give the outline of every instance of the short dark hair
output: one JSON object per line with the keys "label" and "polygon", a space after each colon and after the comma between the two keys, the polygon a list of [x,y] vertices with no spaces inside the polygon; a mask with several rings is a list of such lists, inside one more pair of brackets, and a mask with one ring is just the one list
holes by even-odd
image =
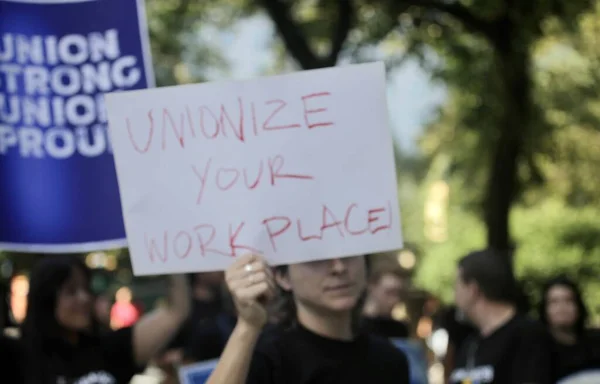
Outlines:
{"label": "short dark hair", "polygon": [[484,296],[491,301],[514,304],[517,294],[517,283],[512,268],[511,262],[508,254],[491,249],[476,251],[470,253],[461,259],[458,264],[460,271],[460,278],[466,283],[475,282]]}
{"label": "short dark hair", "polygon": [[408,277],[408,273],[403,269],[400,266],[389,263],[385,263],[372,268],[369,274],[368,278],[369,284],[375,284],[379,283],[384,276],[390,275],[402,280]]}
{"label": "short dark hair", "polygon": [[588,315],[588,311],[583,300],[581,292],[577,284],[566,276],[562,275],[553,278],[546,282],[543,288],[542,295],[538,308],[540,321],[546,326],[550,325],[548,320],[547,313],[548,300],[547,296],[550,289],[556,286],[562,286],[571,290],[576,305],[578,310],[578,316],[574,326],[574,330],[579,338],[584,335]]}

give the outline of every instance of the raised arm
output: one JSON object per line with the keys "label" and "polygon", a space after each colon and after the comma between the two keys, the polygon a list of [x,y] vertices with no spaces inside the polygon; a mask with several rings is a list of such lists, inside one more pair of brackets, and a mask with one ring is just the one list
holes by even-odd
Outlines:
{"label": "raised arm", "polygon": [[275,284],[270,268],[260,256],[251,255],[240,258],[226,271],[226,281],[235,303],[238,314],[238,321],[230,337],[215,369],[206,384],[242,384],[246,383],[254,349],[262,328],[266,323],[268,317],[266,307],[267,302],[275,296]]}
{"label": "raised arm", "polygon": [[143,316],[135,325],[133,329],[133,348],[135,360],[138,365],[145,365],[163,348],[167,345],[189,314],[191,305],[190,288],[187,281],[183,275],[170,276],[169,298],[167,307],[159,308]]}

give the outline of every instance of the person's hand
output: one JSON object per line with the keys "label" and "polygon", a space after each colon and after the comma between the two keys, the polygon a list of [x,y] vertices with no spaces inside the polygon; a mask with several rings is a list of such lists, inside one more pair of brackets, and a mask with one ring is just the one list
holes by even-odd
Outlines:
{"label": "person's hand", "polygon": [[227,286],[230,291],[238,313],[238,319],[255,328],[259,329],[263,327],[267,321],[268,315],[266,306],[271,299],[275,296],[276,289],[272,272],[270,268],[261,256],[253,255],[247,255],[240,258],[226,270],[225,275]]}

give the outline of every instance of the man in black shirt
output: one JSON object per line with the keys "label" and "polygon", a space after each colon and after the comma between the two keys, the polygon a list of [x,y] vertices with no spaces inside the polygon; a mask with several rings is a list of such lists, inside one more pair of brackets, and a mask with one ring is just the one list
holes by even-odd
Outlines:
{"label": "man in black shirt", "polygon": [[506,257],[491,249],[472,253],[460,260],[455,288],[457,307],[465,313],[478,331],[464,342],[458,354],[454,371],[450,374],[450,383],[473,384],[550,384],[552,380],[552,371],[551,338],[542,325],[537,323],[518,313],[515,304],[517,289],[511,266]]}

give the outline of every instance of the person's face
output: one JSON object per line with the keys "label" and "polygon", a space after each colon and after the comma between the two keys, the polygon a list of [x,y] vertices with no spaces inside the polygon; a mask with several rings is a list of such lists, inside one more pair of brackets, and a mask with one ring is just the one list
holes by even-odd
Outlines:
{"label": "person's face", "polygon": [[95,302],[95,312],[98,319],[103,323],[107,323],[110,321],[110,317],[111,303],[109,299],[103,296],[99,296]]}
{"label": "person's face", "polygon": [[401,292],[403,285],[403,281],[397,276],[393,274],[384,274],[378,281],[369,287],[369,292],[370,298],[376,302],[378,308],[382,315],[390,315],[394,307],[400,302],[401,296]]}
{"label": "person's face", "polygon": [[478,294],[478,290],[477,286],[475,282],[470,282],[468,283],[464,281],[462,272],[461,268],[459,268],[455,282],[455,300],[457,308],[464,312],[465,314],[469,314],[471,309],[476,301]]}
{"label": "person's face", "polygon": [[331,312],[343,312],[353,310],[365,288],[366,278],[365,260],[363,256],[345,258],[310,262],[290,265],[286,274],[277,274],[277,281],[284,290],[292,290],[296,301],[308,307],[312,307]]}
{"label": "person's face", "polygon": [[579,315],[574,293],[569,287],[561,285],[555,285],[549,289],[546,296],[547,304],[546,314],[550,327],[555,328],[569,328],[574,326]]}
{"label": "person's face", "polygon": [[88,288],[88,282],[83,272],[78,268],[73,268],[71,275],[69,278],[59,290],[57,297],[57,304],[55,310],[56,321],[63,327],[68,330],[75,331],[81,331],[89,328],[91,324],[91,295]]}

